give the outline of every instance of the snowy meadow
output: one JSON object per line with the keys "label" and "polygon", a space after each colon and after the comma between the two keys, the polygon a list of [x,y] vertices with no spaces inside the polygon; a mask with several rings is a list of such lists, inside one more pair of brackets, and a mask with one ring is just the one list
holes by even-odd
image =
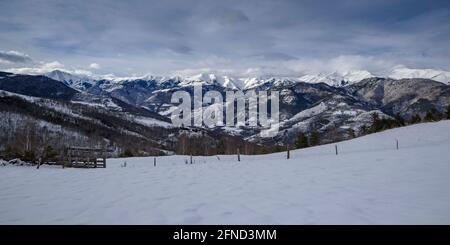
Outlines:
{"label": "snowy meadow", "polygon": [[[450,224],[450,120],[420,124],[385,131],[343,142],[336,143],[339,155],[335,155],[335,144],[323,145],[305,149],[291,151],[291,158],[286,160],[286,153],[248,156],[241,154],[241,161],[237,162],[237,156],[227,155],[201,157],[193,156],[193,164],[186,164],[190,156],[177,156],[157,157],[155,167],[153,157],[108,159],[107,169],[80,169],[43,166],[39,169],[28,166],[0,166],[0,224]],[[398,139],[400,149],[395,148]]]}

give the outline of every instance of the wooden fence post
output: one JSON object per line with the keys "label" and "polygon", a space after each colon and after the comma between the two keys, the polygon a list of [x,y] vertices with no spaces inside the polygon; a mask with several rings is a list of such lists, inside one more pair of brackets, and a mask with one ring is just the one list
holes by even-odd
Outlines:
{"label": "wooden fence post", "polygon": [[107,158],[106,150],[106,146],[103,150],[102,158],[103,162],[103,168],[106,168],[106,156]]}
{"label": "wooden fence post", "polygon": [[193,164],[192,153],[190,156],[190,164]]}
{"label": "wooden fence post", "polygon": [[[71,151],[72,150],[68,149],[69,160],[68,164],[71,165],[72,164],[72,160]],[[63,167],[65,163],[63,160],[62,163]]]}
{"label": "wooden fence post", "polygon": [[398,151],[399,147],[399,143],[397,138],[396,140],[396,148]]}
{"label": "wooden fence post", "polygon": [[240,161],[240,152],[238,147],[237,150],[238,161]]}
{"label": "wooden fence post", "polygon": [[154,167],[156,167],[156,157],[154,157]]}
{"label": "wooden fence post", "polygon": [[289,144],[287,144],[286,148],[287,146],[287,159],[290,159],[290,151]]}
{"label": "wooden fence post", "polygon": [[335,147],[335,154],[338,155],[338,149],[336,144]]}

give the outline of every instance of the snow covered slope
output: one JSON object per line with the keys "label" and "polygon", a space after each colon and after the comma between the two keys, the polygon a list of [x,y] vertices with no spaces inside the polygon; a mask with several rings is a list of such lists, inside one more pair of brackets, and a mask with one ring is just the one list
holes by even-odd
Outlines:
{"label": "snow covered slope", "polygon": [[446,71],[437,70],[431,69],[416,69],[402,68],[398,68],[393,70],[389,77],[396,79],[409,78],[423,78],[430,79],[444,83],[448,85],[450,85],[450,72]]}
{"label": "snow covered slope", "polygon": [[90,87],[92,87],[95,83],[95,79],[92,78],[86,75],[76,75],[63,71],[59,70],[55,70],[45,74],[44,75],[55,80],[60,81],[73,88],[80,91],[83,91]]}
{"label": "snow covered slope", "polygon": [[[157,166],[153,168],[153,158],[109,159],[107,169],[64,169],[53,167],[42,167],[38,170],[33,167],[2,166],[0,172],[0,224],[251,224],[450,224],[450,163],[450,121],[440,121],[394,129],[344,142],[338,143],[339,155],[334,154],[334,145],[325,145],[291,152],[291,159],[285,160],[285,153],[254,156],[241,156],[242,161],[238,163],[235,156],[194,157],[195,164],[185,164],[186,156],[158,157]],[[395,149],[395,139],[399,140],[400,150]],[[126,168],[121,167],[124,161],[128,162]]]}
{"label": "snow covered slope", "polygon": [[305,75],[299,78],[299,80],[310,83],[325,83],[331,86],[337,86],[337,87],[355,83],[367,78],[374,77],[370,72],[363,70],[355,70],[353,71],[348,71],[343,73],[335,72],[328,74],[321,73],[317,74],[311,74]]}

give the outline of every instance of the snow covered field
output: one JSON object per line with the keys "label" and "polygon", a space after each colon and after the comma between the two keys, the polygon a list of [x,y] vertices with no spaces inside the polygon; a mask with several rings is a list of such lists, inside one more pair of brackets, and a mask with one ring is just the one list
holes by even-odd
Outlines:
{"label": "snow covered field", "polygon": [[[236,156],[193,157],[196,164],[186,165],[184,156],[161,157],[157,159],[157,166],[153,168],[153,158],[109,159],[107,169],[66,169],[44,166],[38,170],[33,167],[5,166],[0,168],[0,224],[450,224],[450,120],[395,129],[344,142],[338,143],[339,155],[335,156],[333,144],[300,150],[292,151],[290,160],[285,160],[285,153],[255,156],[241,156],[242,162],[237,162]],[[399,140],[400,150],[395,150],[395,139]],[[120,166],[127,160],[127,168]]]}

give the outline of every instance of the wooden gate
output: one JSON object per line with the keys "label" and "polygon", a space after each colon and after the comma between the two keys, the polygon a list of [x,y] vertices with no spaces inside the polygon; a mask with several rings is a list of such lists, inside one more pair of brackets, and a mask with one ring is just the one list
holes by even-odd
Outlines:
{"label": "wooden gate", "polygon": [[72,167],[83,168],[106,168],[106,161],[107,153],[113,152],[111,151],[113,150],[95,148],[81,147],[68,147],[67,149],[68,161],[68,165]]}

